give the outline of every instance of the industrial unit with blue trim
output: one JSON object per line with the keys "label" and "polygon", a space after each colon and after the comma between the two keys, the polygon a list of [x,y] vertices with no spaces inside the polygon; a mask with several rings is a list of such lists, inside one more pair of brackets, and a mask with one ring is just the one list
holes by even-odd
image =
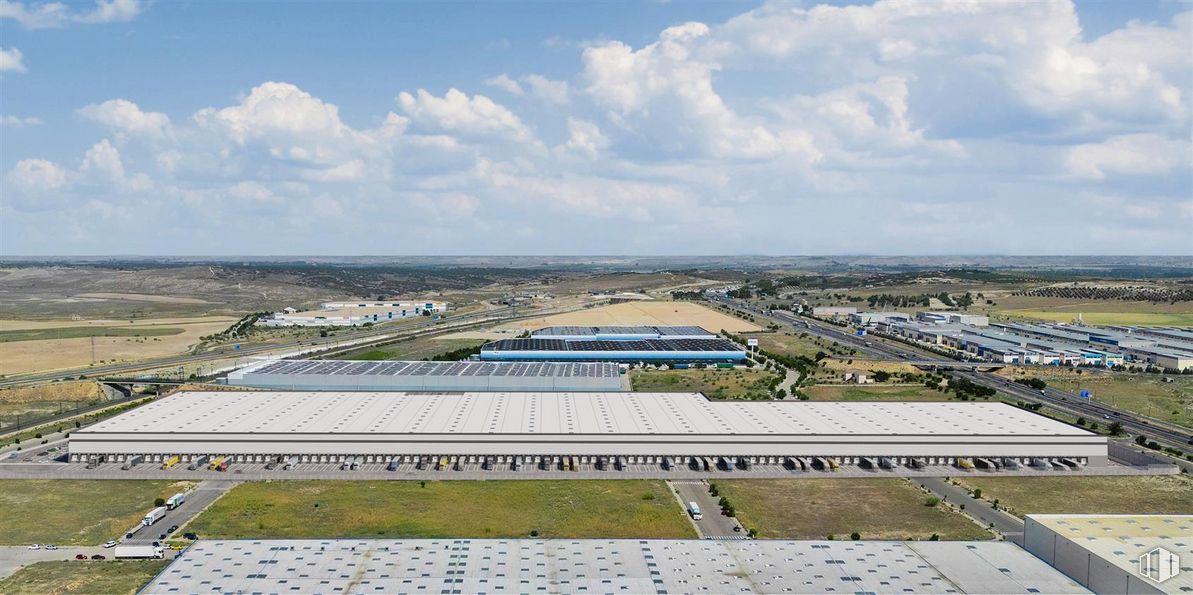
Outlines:
{"label": "industrial unit with blue trim", "polygon": [[486,344],[481,348],[480,359],[490,361],[593,361],[671,363],[739,363],[746,359],[747,353],[744,347],[699,327],[687,326],[568,326],[564,327],[549,327],[532,332],[529,338],[504,339]]}

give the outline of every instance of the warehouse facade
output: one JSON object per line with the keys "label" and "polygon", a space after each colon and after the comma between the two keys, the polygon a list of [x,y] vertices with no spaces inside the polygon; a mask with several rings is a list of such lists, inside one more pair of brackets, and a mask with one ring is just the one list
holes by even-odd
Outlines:
{"label": "warehouse facade", "polygon": [[738,362],[745,361],[747,354],[743,346],[725,339],[656,339],[634,340],[574,340],[550,338],[519,338],[497,340],[481,347],[480,359],[488,361],[603,361],[626,362],[690,362],[707,363]]}
{"label": "warehouse facade", "polygon": [[1077,465],[1107,463],[1107,438],[1001,403],[711,401],[696,393],[400,393],[258,392],[181,392],[72,433],[69,446],[70,460],[78,462],[97,455],[115,461],[138,455],[155,462],[176,454],[186,460],[203,456],[226,456],[235,461],[258,462],[274,457],[294,457],[300,462],[338,461],[355,456],[374,463],[401,457],[493,457],[500,461],[536,461],[543,457],[578,457],[581,463],[599,462],[611,457],[646,463],[667,461],[678,465],[718,456],[728,461],[840,464],[927,465],[961,463],[962,459],[1013,461],[1023,464],[1061,460]]}
{"label": "warehouse facade", "polygon": [[233,386],[299,391],[438,391],[461,392],[512,391],[547,392],[574,391],[614,392],[623,390],[623,377],[617,364],[604,362],[466,362],[301,360],[266,360],[228,374],[224,382]]}

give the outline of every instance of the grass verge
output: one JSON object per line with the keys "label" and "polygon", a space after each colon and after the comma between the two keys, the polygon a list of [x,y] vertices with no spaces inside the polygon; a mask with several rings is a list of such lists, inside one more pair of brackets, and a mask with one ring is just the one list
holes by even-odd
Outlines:
{"label": "grass verge", "polygon": [[715,482],[719,491],[735,507],[738,518],[747,529],[757,529],[759,537],[777,539],[824,539],[830,535],[838,539],[848,539],[851,533],[858,532],[862,539],[892,540],[929,539],[933,533],[946,540],[970,540],[991,539],[992,535],[963,515],[942,504],[928,506],[929,495],[906,479],[851,479],[786,479],[724,480]]}
{"label": "grass verge", "polygon": [[96,545],[120,536],[153,507],[154,500],[159,497],[166,498],[188,487],[189,483],[151,480],[0,480],[0,544],[16,545],[34,543],[53,543],[59,545]]}
{"label": "grass verge", "polygon": [[954,482],[968,489],[982,489],[982,499],[990,501],[999,500],[999,505],[1016,515],[1061,513],[1080,514],[1193,514],[1193,479],[1179,475],[1157,476],[1042,477],[953,477]]}
{"label": "grass verge", "polygon": [[294,481],[245,483],[235,487],[187,526],[204,538],[341,538],[524,537],[535,535],[545,538],[691,538],[696,534],[662,481],[654,480],[539,480],[531,481]]}
{"label": "grass verge", "polygon": [[701,392],[711,399],[733,399],[756,400],[770,398],[770,382],[777,374],[759,369],[717,369],[655,370],[637,369],[630,371],[633,390],[641,392]]}
{"label": "grass verge", "polygon": [[0,593],[16,595],[103,594],[134,594],[164,568],[170,562],[166,560],[125,560],[121,561],[50,561],[38,562],[22,568],[12,575],[0,581]]}

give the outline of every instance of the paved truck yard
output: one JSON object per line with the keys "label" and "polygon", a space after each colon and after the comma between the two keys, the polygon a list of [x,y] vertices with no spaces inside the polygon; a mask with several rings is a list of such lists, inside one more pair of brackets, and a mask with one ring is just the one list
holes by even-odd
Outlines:
{"label": "paved truck yard", "polygon": [[144,594],[235,592],[309,593],[316,592],[403,593],[562,592],[579,593],[824,593],[828,592],[1003,593],[1088,593],[1083,587],[1025,551],[1007,542],[897,542],[638,540],[424,539],[420,540],[207,540],[194,543],[142,590]]}
{"label": "paved truck yard", "polygon": [[225,381],[231,386],[292,390],[358,391],[618,391],[623,387],[622,374],[617,364],[606,362],[467,362],[266,360],[229,373]]}

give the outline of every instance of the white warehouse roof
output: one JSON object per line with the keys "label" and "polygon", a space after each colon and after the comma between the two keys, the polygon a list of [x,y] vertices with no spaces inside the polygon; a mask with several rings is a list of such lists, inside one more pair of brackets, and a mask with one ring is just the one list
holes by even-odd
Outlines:
{"label": "white warehouse roof", "polygon": [[252,392],[222,391],[179,393],[76,432],[74,436],[111,432],[266,433],[308,434],[331,433],[402,434],[610,434],[794,435],[939,436],[1093,436],[1088,432],[1012,406],[996,403],[896,402],[711,401],[698,393],[548,393]]}
{"label": "white warehouse roof", "polygon": [[1008,542],[917,542],[642,540],[423,539],[419,540],[284,540],[196,541],[140,592],[147,594],[190,593],[335,593],[785,593],[1088,593],[1083,587],[1022,549]]}
{"label": "white warehouse roof", "polygon": [[561,393],[239,392],[181,392],[71,434],[71,456],[94,454],[365,455],[554,455],[720,456],[1069,457],[1104,461],[1107,451],[1106,438],[1008,405],[996,403],[856,403],[776,401],[711,401],[695,393]]}

